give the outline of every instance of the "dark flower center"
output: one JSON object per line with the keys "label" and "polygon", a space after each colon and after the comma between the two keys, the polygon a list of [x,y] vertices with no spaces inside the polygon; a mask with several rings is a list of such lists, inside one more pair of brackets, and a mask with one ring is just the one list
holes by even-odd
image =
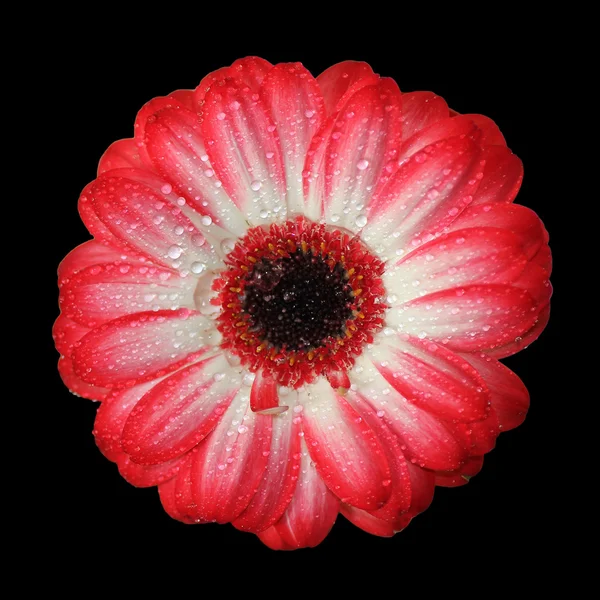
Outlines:
{"label": "dark flower center", "polygon": [[296,251],[289,256],[276,261],[260,260],[246,279],[245,291],[242,301],[242,308],[250,317],[250,330],[255,331],[261,340],[276,348],[298,351],[320,347],[328,337],[344,337],[346,321],[352,317],[353,296],[345,269],[338,262],[333,269],[320,256],[316,256],[311,252]]}
{"label": "dark flower center", "polygon": [[326,376],[337,385],[348,384],[344,373],[350,369],[366,344],[373,343],[373,336],[383,325],[383,316],[386,306],[382,299],[385,292],[381,278],[385,265],[366,248],[357,236],[297,217],[282,223],[274,223],[269,228],[257,227],[248,230],[226,257],[224,271],[211,283],[215,295],[209,302],[220,309],[216,324],[222,336],[222,347],[240,358],[245,367],[284,386],[296,388],[321,376]]}

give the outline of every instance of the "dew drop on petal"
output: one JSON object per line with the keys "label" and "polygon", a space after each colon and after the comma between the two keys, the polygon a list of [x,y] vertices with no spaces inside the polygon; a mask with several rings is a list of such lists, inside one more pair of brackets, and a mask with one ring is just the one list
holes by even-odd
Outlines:
{"label": "dew drop on petal", "polygon": [[366,226],[367,222],[367,217],[364,215],[360,215],[356,217],[355,222],[356,226],[362,228]]}
{"label": "dew drop on petal", "polygon": [[182,248],[176,245],[171,245],[168,249],[167,253],[170,258],[175,259],[179,258],[183,252]]}
{"label": "dew drop on petal", "polygon": [[190,268],[191,268],[192,273],[196,274],[200,274],[201,273],[206,269],[206,265],[204,263],[197,261],[196,261],[192,263]]}

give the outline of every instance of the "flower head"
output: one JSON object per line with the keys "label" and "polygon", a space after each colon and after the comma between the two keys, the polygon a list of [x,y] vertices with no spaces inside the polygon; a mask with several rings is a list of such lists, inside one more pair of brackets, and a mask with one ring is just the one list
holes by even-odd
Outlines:
{"label": "flower head", "polygon": [[435,486],[461,486],[479,471],[498,434],[523,422],[530,399],[520,379],[497,360],[519,351],[540,336],[549,316],[551,258],[546,230],[533,211],[513,203],[522,179],[522,163],[508,148],[495,123],[480,115],[458,115],[438,96],[428,92],[401,93],[394,80],[377,76],[366,63],[344,61],[315,78],[300,64],[275,65],[251,56],[206,76],[195,90],[180,90],[147,103],[137,116],[133,138],[114,142],[101,159],[97,176],[79,198],[80,215],[94,239],[70,252],[59,268],[61,314],[54,327],[61,376],[73,393],[101,402],[93,431],[99,448],[135,486],[157,486],[166,512],[185,523],[230,522],[276,549],[314,546],[324,539],[340,512],[359,527],[378,536],[394,535],[430,504]]}

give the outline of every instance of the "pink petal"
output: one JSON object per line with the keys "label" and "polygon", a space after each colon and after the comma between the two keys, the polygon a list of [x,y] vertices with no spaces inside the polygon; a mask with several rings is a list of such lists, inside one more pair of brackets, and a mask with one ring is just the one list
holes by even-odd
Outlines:
{"label": "pink petal", "polygon": [[199,445],[192,464],[192,496],[196,505],[195,516],[203,522],[212,522],[225,523],[235,520],[247,507],[260,486],[269,457],[272,431],[272,416],[258,415],[251,411],[246,391],[242,390],[237,395],[213,432]]}
{"label": "pink petal", "polygon": [[326,111],[328,115],[338,111],[348,98],[363,87],[376,83],[379,78],[367,63],[356,61],[346,61],[335,64],[327,69],[317,77],[317,81],[324,99]]}
{"label": "pink petal", "polygon": [[363,370],[358,380],[354,370],[350,375],[357,385],[358,392],[348,392],[354,406],[366,403],[375,410],[378,417],[383,419],[387,425],[400,439],[400,449],[415,464],[433,470],[453,470],[459,467],[466,458],[467,453],[453,433],[452,428],[437,417],[404,398],[393,388],[392,388],[378,372],[371,361],[366,358],[356,362]]}
{"label": "pink petal", "polygon": [[[431,145],[452,138],[463,136],[470,136],[479,143],[480,134],[472,120],[462,115],[454,117],[448,117],[446,114],[446,118],[440,120],[436,120],[428,124],[423,128],[418,130],[409,137],[406,134],[406,126],[403,130],[403,142],[400,155],[398,160],[403,160]],[[404,101],[405,95],[402,96]]]}
{"label": "pink petal", "polygon": [[476,227],[468,229],[461,229],[435,239],[419,247],[386,271],[384,281],[388,292],[392,293],[392,302],[388,297],[388,303],[393,306],[400,301],[405,302],[432,293],[465,285],[492,283],[511,283],[519,278],[525,268],[527,261],[520,239],[510,231],[489,227]]}
{"label": "pink petal", "polygon": [[387,501],[382,507],[370,512],[373,516],[393,523],[398,517],[409,509],[411,505],[411,483],[409,470],[399,438],[393,433],[382,418],[378,416],[373,407],[365,402],[357,402],[353,404],[351,396],[348,400],[375,433],[383,448],[390,468],[391,477],[389,484],[391,488],[390,496]]}
{"label": "pink petal", "polygon": [[85,381],[92,384],[111,388],[118,385],[138,383],[159,377],[176,369],[206,351],[204,344],[213,340],[212,324],[204,317],[187,309],[176,311],[163,311],[140,313],[119,318],[96,328],[85,335],[73,352],[75,373]]}
{"label": "pink petal", "polygon": [[98,176],[108,171],[121,168],[147,168],[141,160],[139,149],[134,138],[119,140],[111,144],[101,158],[98,167]]}
{"label": "pink petal", "polygon": [[156,385],[158,381],[154,380],[131,387],[116,389],[109,392],[108,396],[97,411],[93,432],[97,446],[105,457],[114,462],[124,453],[121,444],[123,429],[132,410],[145,394]]}
{"label": "pink petal", "polygon": [[391,537],[396,533],[393,522],[384,520],[376,517],[371,513],[342,503],[340,506],[340,511],[343,516],[356,526],[370,534],[382,537]]}
{"label": "pink petal", "polygon": [[84,337],[89,331],[89,329],[69,319],[61,313],[53,325],[52,334],[57,351],[63,356],[70,357],[76,343]]}
{"label": "pink petal", "polygon": [[518,376],[505,366],[490,356],[482,353],[472,354],[462,355],[479,373],[483,377],[490,392],[492,405],[495,411],[502,430],[507,431],[520,425],[525,419],[530,403],[529,394],[525,386]]}
{"label": "pink petal", "polygon": [[58,369],[62,380],[66,387],[75,395],[88,399],[96,401],[102,401],[105,397],[109,390],[98,386],[91,385],[84,381],[74,373],[73,362],[71,358],[65,356],[61,356],[58,362]]}
{"label": "pink petal", "polygon": [[61,290],[59,303],[65,316],[91,329],[106,322],[122,316],[148,310],[194,308],[194,291],[197,281],[192,277],[183,278],[175,271],[147,265],[118,262],[107,264],[98,264],[77,272]]}
{"label": "pink petal", "polygon": [[273,429],[270,450],[267,464],[264,474],[257,491],[244,511],[233,523],[236,528],[255,533],[261,532],[275,524],[282,516],[294,495],[299,475],[301,454],[300,449],[300,419],[293,411],[288,412],[273,418]]}
{"label": "pink petal", "polygon": [[301,443],[301,461],[298,480],[293,497],[286,511],[278,522],[258,535],[262,542],[274,549],[288,550],[306,547],[315,547],[323,541],[331,529],[336,519],[339,508],[339,500],[324,484],[313,464],[305,442]]}
{"label": "pink petal", "polygon": [[546,305],[540,312],[531,328],[511,342],[493,349],[486,351],[490,356],[499,359],[512,355],[526,348],[538,338],[544,330],[549,321],[550,311],[550,306]]}
{"label": "pink petal", "polygon": [[[361,229],[361,212],[373,193],[387,180],[396,165],[395,161],[401,142],[401,93],[392,79],[381,79],[377,84],[364,87],[353,95],[339,112],[323,125],[322,131],[317,134],[309,151],[305,168],[307,201],[310,206],[322,206],[327,221],[354,230]],[[347,215],[344,211],[347,205],[353,210]]]}
{"label": "pink petal", "polygon": [[528,292],[508,285],[472,285],[433,293],[411,301],[394,310],[388,311],[388,323],[393,326],[402,326],[403,332],[431,339],[442,343],[455,350],[470,351],[495,348],[513,340],[528,330],[534,323],[537,315],[535,301]]}
{"label": "pink petal", "polygon": [[146,128],[148,124],[152,122],[154,114],[160,110],[167,108],[186,108],[190,109],[192,106],[193,91],[182,91],[176,96],[171,95],[163,97],[156,97],[146,103],[138,113],[136,119],[134,126],[134,137],[135,143],[138,149],[140,160],[146,169],[152,168],[152,162],[146,146]]}
{"label": "pink petal", "polygon": [[435,479],[435,483],[437,486],[448,487],[457,487],[465,485],[469,482],[470,478],[477,474],[481,469],[483,465],[484,456],[470,457],[463,467],[456,471],[446,473],[442,472],[436,473]]}
{"label": "pink petal", "polygon": [[368,208],[369,223],[365,230],[365,238],[374,240],[390,250],[395,249],[406,250],[429,240],[449,226],[470,203],[479,183],[478,175],[482,170],[481,154],[477,145],[468,137],[459,136],[438,142],[413,155],[405,161],[382,191],[374,197]]}
{"label": "pink petal", "polygon": [[454,432],[461,440],[464,447],[467,448],[471,456],[476,456],[485,454],[491,451],[495,446],[496,440],[500,432],[500,427],[497,415],[491,404],[488,416],[483,420],[477,422],[465,423],[458,423],[454,424]]}
{"label": "pink petal", "polygon": [[199,215],[210,216],[215,223],[235,236],[244,235],[246,228],[243,215],[227,195],[209,160],[206,147],[201,134],[198,114],[183,108],[162,109],[153,116],[153,120],[146,128],[146,145],[155,169],[176,189],[178,195],[184,198],[188,204],[194,208]]}
{"label": "pink petal", "polygon": [[58,269],[58,282],[60,287],[66,283],[76,273],[88,267],[99,264],[108,263],[120,260],[126,260],[131,257],[126,256],[119,250],[106,245],[94,240],[90,240],[78,246],[69,253],[60,263]]}
{"label": "pink petal", "polygon": [[420,91],[407,93],[402,94],[403,136],[404,141],[410,138],[415,134],[434,123],[449,118],[449,109],[444,99],[432,92]]}
{"label": "pink petal", "polygon": [[506,142],[499,128],[491,118],[478,114],[468,114],[463,116],[465,116],[471,119],[482,133],[482,137],[480,142],[483,146],[500,145],[506,146]]}
{"label": "pink petal", "polygon": [[205,76],[194,92],[194,103],[197,111],[203,111],[203,104],[206,94],[215,83],[228,79],[235,79],[242,83],[254,91],[258,91],[266,74],[274,67],[271,63],[259,57],[249,56],[235,61],[230,67],[221,68]]}
{"label": "pink petal", "polygon": [[313,136],[325,119],[325,111],[320,89],[315,79],[300,63],[279,64],[269,71],[263,82],[261,89],[261,97],[276,126],[280,140],[287,185],[287,207],[290,212],[300,214],[304,213],[303,172],[305,159]]}
{"label": "pink petal", "polygon": [[194,447],[214,429],[240,387],[240,382],[227,376],[230,369],[223,355],[216,355],[204,359],[168,377],[146,393],[131,412],[123,430],[122,448],[135,462],[148,465],[167,461],[183,454]]}
{"label": "pink petal", "polygon": [[194,524],[200,521],[194,516],[195,506],[192,496],[191,475],[191,469],[194,453],[189,451],[182,459],[182,463],[177,474],[171,479],[163,483],[158,487],[160,499],[164,509],[172,518],[187,524]]}
{"label": "pink petal", "polygon": [[147,466],[134,463],[127,454],[123,453],[116,460],[121,476],[129,483],[137,487],[151,487],[159,485],[170,480],[177,475],[187,459],[186,455],[181,456],[169,461],[155,465]]}
{"label": "pink petal", "polygon": [[480,186],[474,196],[473,205],[482,205],[496,202],[501,203],[511,203],[515,198],[520,188],[523,177],[523,165],[520,159],[505,146],[490,146],[484,150],[484,157],[486,161]]}
{"label": "pink petal", "polygon": [[439,344],[405,335],[382,338],[384,343],[373,347],[370,357],[378,371],[391,386],[405,398],[410,401],[443,419],[456,422],[468,423],[486,418],[489,412],[489,395],[483,380],[467,361]]}
{"label": "pink petal", "polygon": [[119,170],[98,179],[85,189],[80,200],[92,204],[100,221],[120,243],[130,246],[133,250],[145,255],[154,262],[188,273],[193,263],[200,262],[208,267],[220,265],[220,260],[191,221],[183,215],[170,186],[151,174],[142,171],[130,170]]}
{"label": "pink petal", "polygon": [[282,406],[280,411],[276,409],[279,408],[279,400],[276,381],[262,371],[256,373],[252,386],[250,397],[250,405],[253,412],[260,412],[264,414],[275,414],[287,410],[288,406]]}
{"label": "pink petal", "polygon": [[276,128],[263,102],[251,89],[234,80],[218,81],[208,92],[204,103],[201,131],[210,161],[216,175],[223,185],[224,190],[252,224],[257,225],[264,222],[264,215],[279,214],[285,218],[286,181],[279,137]]}
{"label": "pink petal", "polygon": [[500,228],[516,234],[527,258],[531,259],[539,250],[544,242],[548,242],[548,235],[544,228],[543,224],[535,212],[528,208],[517,204],[511,204],[493,203],[495,204],[471,205],[451,224],[450,231],[456,231],[471,228]]}
{"label": "pink petal", "polygon": [[299,391],[299,400],[303,407],[302,416],[304,433],[307,446],[319,474],[331,490],[344,502],[365,509],[373,509],[380,508],[390,495],[390,472],[384,452],[374,433],[355,410],[323,380],[319,380],[306,391]]}

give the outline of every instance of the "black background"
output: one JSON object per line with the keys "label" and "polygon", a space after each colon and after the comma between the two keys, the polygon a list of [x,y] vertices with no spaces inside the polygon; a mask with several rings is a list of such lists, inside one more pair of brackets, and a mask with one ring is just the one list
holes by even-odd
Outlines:
{"label": "black background", "polygon": [[[93,38],[85,31],[67,38],[59,36],[48,50],[45,91],[39,98],[47,130],[45,152],[48,180],[41,210],[46,239],[36,286],[44,298],[36,312],[42,319],[39,363],[48,413],[39,419],[44,430],[39,467],[47,481],[44,496],[44,526],[50,529],[46,540],[59,539],[76,553],[92,552],[103,544],[130,555],[148,552],[192,557],[258,558],[266,565],[284,562],[327,560],[333,557],[385,556],[399,566],[408,560],[443,562],[457,560],[472,568],[476,562],[496,572],[505,568],[521,569],[554,551],[556,522],[561,520],[561,476],[557,475],[555,427],[560,400],[551,374],[559,368],[557,347],[561,320],[562,231],[557,203],[549,197],[547,152],[548,82],[540,68],[540,55],[519,41],[524,33],[511,29],[511,46],[486,39],[486,31],[477,31],[477,40],[461,45],[454,39],[406,41],[401,35],[375,37],[367,42],[358,35],[335,41],[305,31],[305,37],[258,35],[244,42],[223,32],[220,44],[203,41],[201,28],[196,43],[180,48],[175,31],[148,38],[118,26]],[[486,457],[483,471],[460,489],[437,488],[432,506],[392,540],[369,536],[340,517],[333,530],[319,548],[279,554],[265,548],[254,535],[240,533],[228,525],[187,526],[173,520],[162,510],[156,489],[136,489],[120,478],[116,466],[104,459],[96,448],[91,432],[97,404],[71,395],[61,382],[55,366],[57,358],[49,332],[57,313],[56,266],[72,248],[90,238],[76,213],[79,191],[94,178],[98,159],[113,140],[131,136],[135,114],[146,101],[176,89],[195,87],[205,74],[250,53],[273,62],[301,61],[315,76],[330,65],[345,59],[366,60],[379,74],[393,77],[403,91],[431,90],[443,96],[455,111],[487,114],[498,123],[511,149],[525,162],[525,179],[517,201],[536,210],[549,230],[555,258],[553,312],[550,324],[540,339],[528,349],[504,362],[522,378],[531,393],[532,407],[524,425],[500,436],[495,450]]]}

